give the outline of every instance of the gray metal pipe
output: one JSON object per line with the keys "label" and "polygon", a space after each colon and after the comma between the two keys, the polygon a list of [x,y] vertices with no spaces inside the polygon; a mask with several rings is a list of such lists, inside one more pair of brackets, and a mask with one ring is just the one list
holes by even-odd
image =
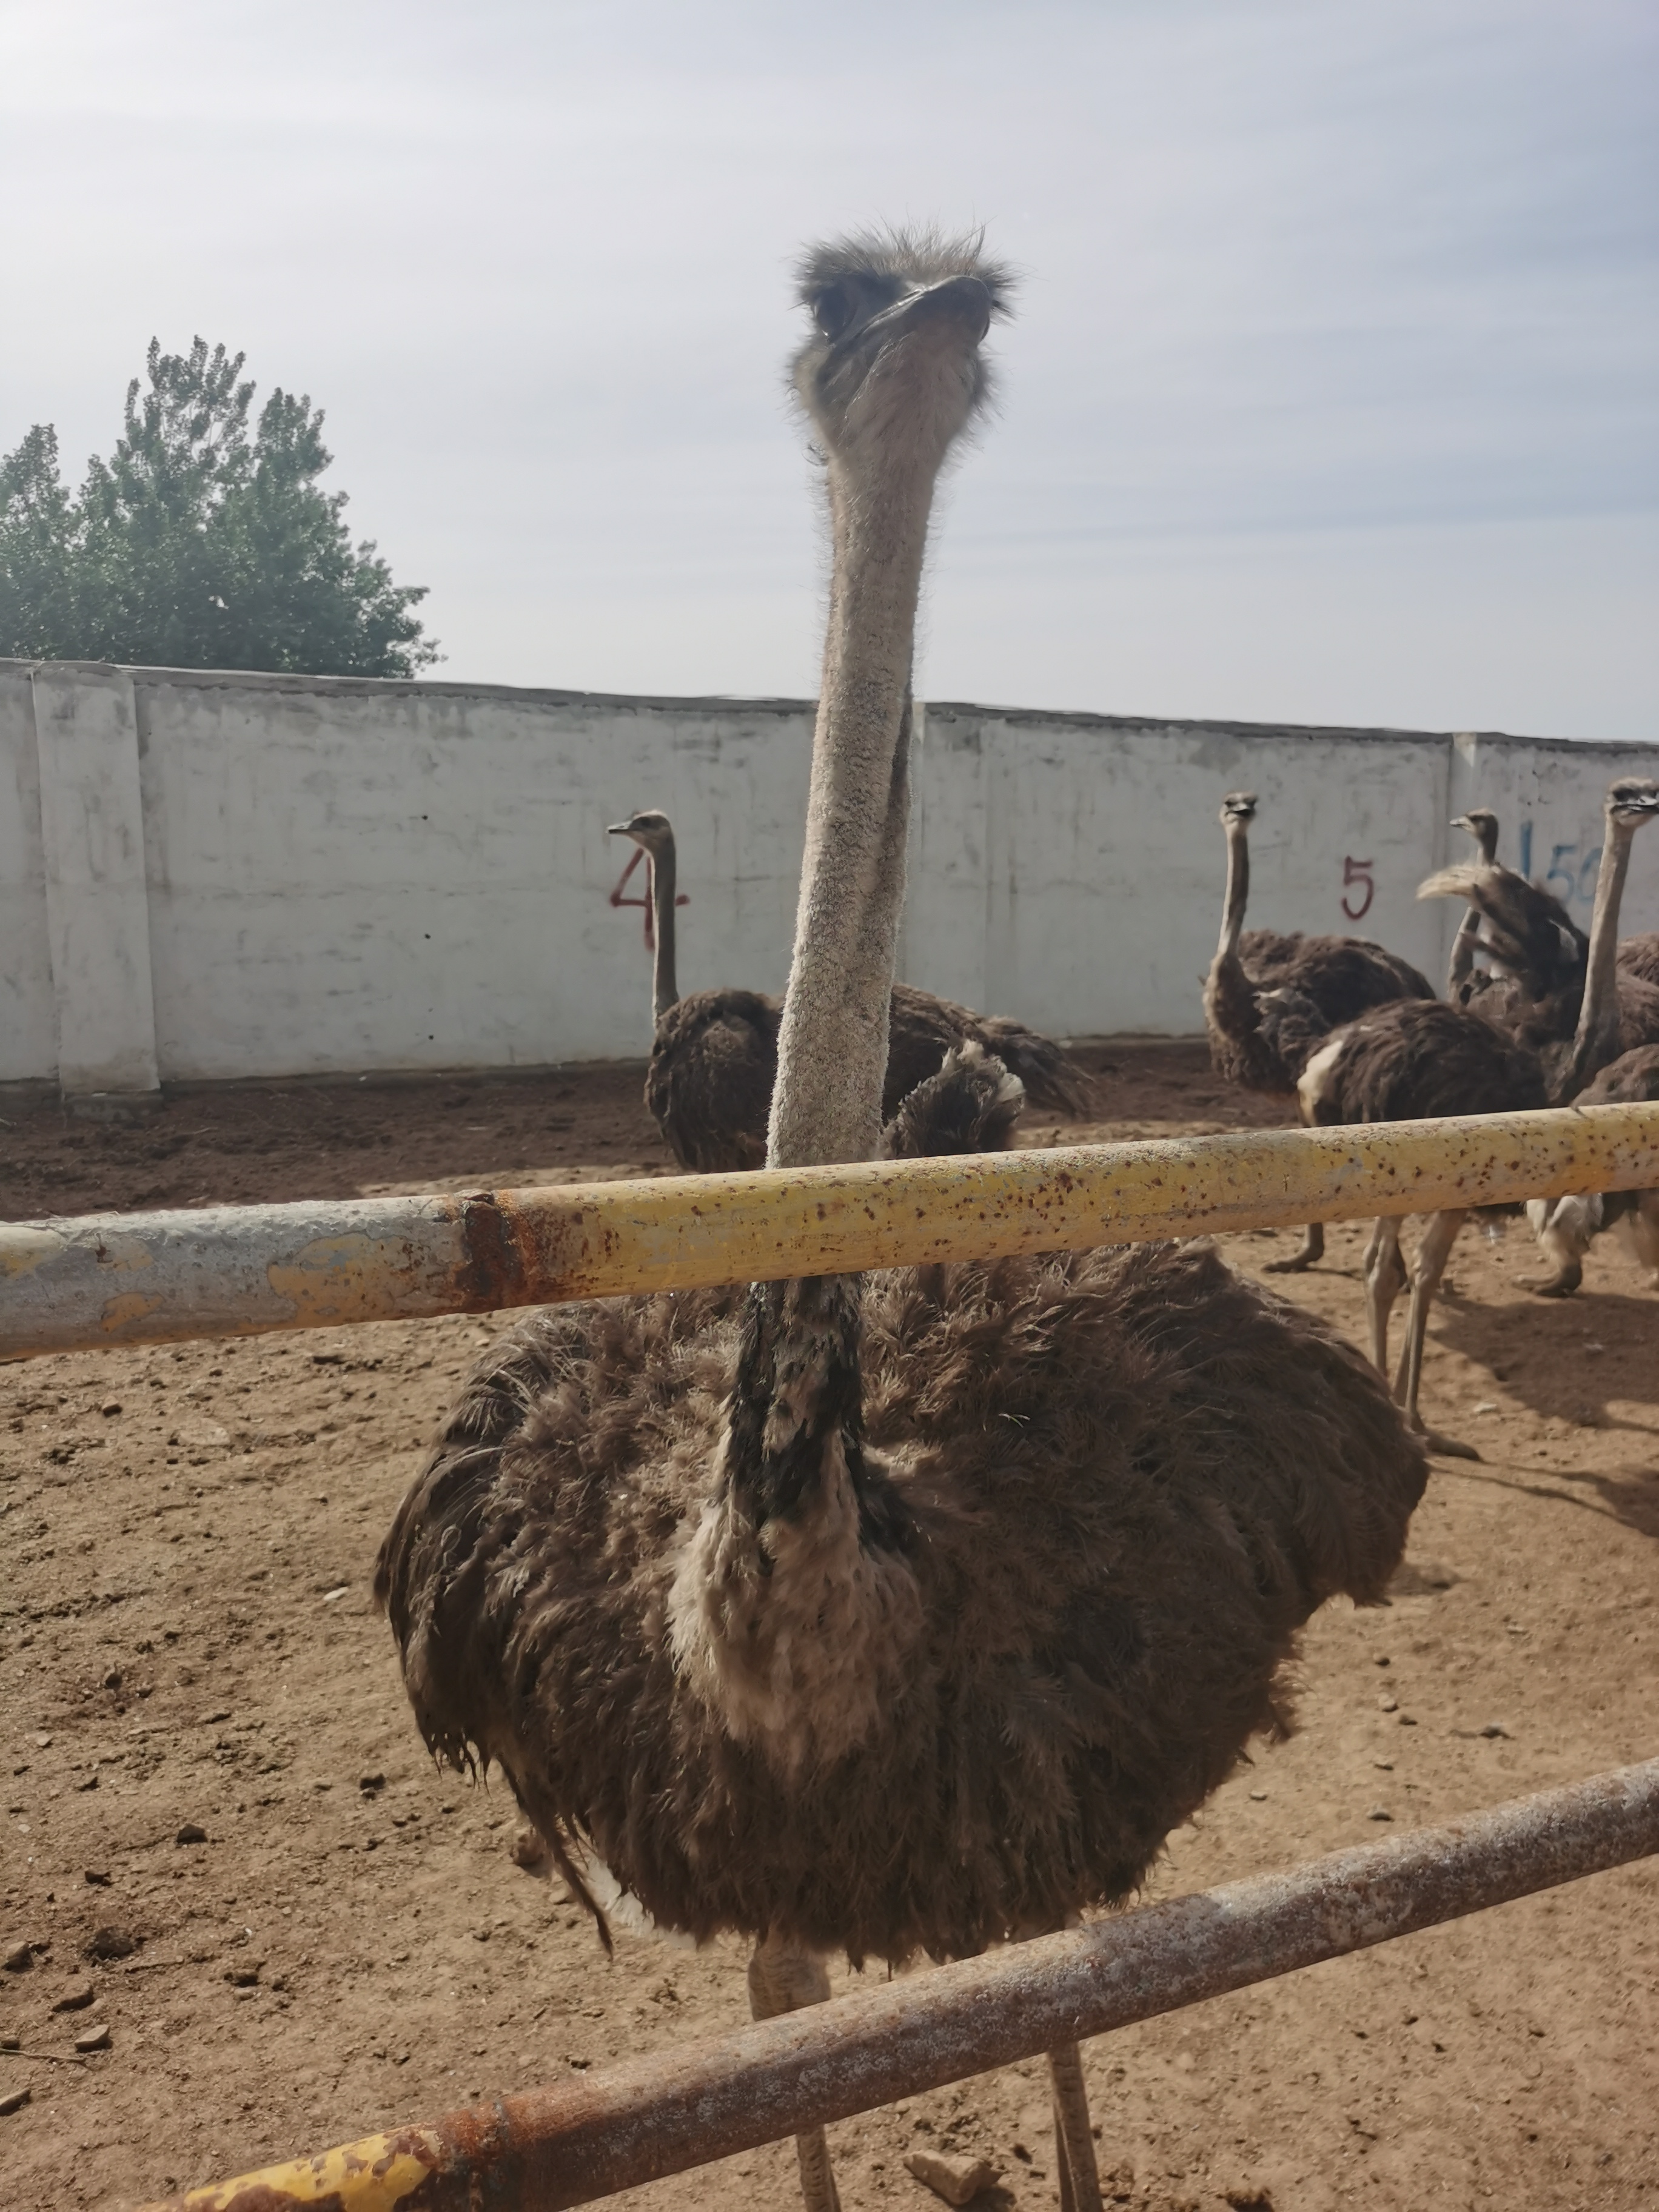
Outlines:
{"label": "gray metal pipe", "polygon": [[632,1292],[1153,1240],[1162,1237],[1509,1202],[1533,1196],[1659,1186],[1659,1104],[1644,1103],[1310,1131],[1285,1130],[948,1158],[504,1192],[112,1215],[0,1224],[0,1358],[481,1310]]}
{"label": "gray metal pipe", "polygon": [[1336,1853],[1296,1869],[1179,1899],[888,1984],[720,2037],[700,2039],[558,2087],[513,2096],[166,2201],[153,2212],[556,2212],[1082,2039],[1659,1852],[1659,1759],[1396,1838]]}

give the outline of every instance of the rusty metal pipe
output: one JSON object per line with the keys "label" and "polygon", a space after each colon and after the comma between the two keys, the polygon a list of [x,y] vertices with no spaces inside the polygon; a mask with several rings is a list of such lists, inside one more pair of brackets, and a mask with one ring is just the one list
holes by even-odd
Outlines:
{"label": "rusty metal pipe", "polygon": [[1659,1184],[1659,1104],[1640,1103],[1334,1129],[1273,1131],[950,1158],[641,1181],[561,1188],[86,1217],[0,1225],[0,1358],[550,1304],[584,1297],[1109,1244]]}
{"label": "rusty metal pipe", "polygon": [[1659,1852],[1659,1758],[1395,1839],[1336,1853],[1282,1874],[1256,1877],[893,1982],[720,2037],[701,2039],[553,2088],[532,2091],[167,2200],[155,2212],[555,2212],[1024,2058]]}

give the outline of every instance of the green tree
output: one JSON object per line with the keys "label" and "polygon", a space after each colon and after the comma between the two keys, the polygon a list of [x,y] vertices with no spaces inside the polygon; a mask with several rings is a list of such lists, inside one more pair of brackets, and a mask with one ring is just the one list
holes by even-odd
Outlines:
{"label": "green tree", "polygon": [[274,389],[249,431],[254,384],[240,380],[245,357],[197,337],[188,356],[164,355],[152,339],[144,382],[136,378],[127,390],[124,432],[108,461],[94,458],[77,497],[63,485],[55,429],[38,424],[0,465],[0,656],[405,678],[440,658],[415,611],[426,589],[398,585],[372,541],[353,544],[343,517],[348,495],[318,488],[332,457],[322,442],[323,414],[307,398]]}

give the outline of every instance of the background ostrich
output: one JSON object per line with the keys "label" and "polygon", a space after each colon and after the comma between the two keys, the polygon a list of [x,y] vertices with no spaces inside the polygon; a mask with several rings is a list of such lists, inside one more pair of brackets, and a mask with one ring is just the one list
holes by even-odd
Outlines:
{"label": "background ostrich", "polygon": [[[699,1937],[738,1929],[756,1936],[750,2003],[764,2014],[825,1994],[821,1954],[957,1956],[1124,1896],[1274,1713],[1297,1627],[1327,1595],[1376,1600],[1398,1559],[1426,1468],[1375,1372],[1321,1323],[1231,1275],[1205,1244],[780,1283],[544,1311],[518,1325],[474,1374],[386,1540],[377,1573],[422,1733],[440,1754],[496,1760],[579,1891],[575,1850],[591,1851],[659,1923]],[[867,1158],[877,1148],[908,815],[908,678],[920,576],[936,471],[984,392],[980,345],[1008,282],[972,241],[866,237],[808,256],[800,288],[814,322],[795,379],[825,456],[835,564],[795,948],[781,1028],[768,1158],[777,1165]],[[1053,2067],[1063,2202],[1100,2203],[1075,2049]],[[812,2212],[833,2212],[836,2196],[821,2134],[800,2139],[803,2190]],[[1001,1072],[988,1059],[941,1073],[971,1119]]]}
{"label": "background ostrich", "polygon": [[[1483,918],[1478,907],[1470,902],[1456,932],[1449,954],[1446,999],[1455,1003],[1460,1002],[1472,973],[1476,952],[1480,948]],[[1474,840],[1481,862],[1488,866],[1495,865],[1499,827],[1495,813],[1485,808],[1474,808],[1451,821],[1450,827],[1463,830]]]}
{"label": "background ostrich", "polygon": [[[1564,1103],[1578,1096],[1589,1077],[1620,1054],[1616,965],[1618,912],[1635,831],[1659,811],[1659,782],[1624,777],[1610,787],[1604,808],[1607,827],[1592,918],[1587,979],[1573,1036],[1536,1047],[1469,1008],[1407,1000],[1378,1010],[1340,1030],[1308,1059],[1298,1089],[1305,1121],[1328,1125],[1518,1110]],[[1429,1217],[1411,1272],[1407,1337],[1396,1389],[1413,1430],[1424,1430],[1417,1406],[1428,1312],[1466,1211],[1455,1209]],[[1389,1316],[1407,1276],[1400,1254],[1399,1219],[1385,1216],[1375,1224],[1364,1262],[1373,1358],[1387,1371]],[[1478,1457],[1471,1447],[1437,1432],[1428,1432],[1432,1448],[1454,1455]]]}
{"label": "background ostrich", "polygon": [[[1646,1190],[1572,1195],[1528,1201],[1527,1216],[1541,1248],[1556,1266],[1553,1277],[1532,1285],[1540,1296],[1565,1297],[1575,1291],[1582,1283],[1583,1258],[1595,1236],[1616,1224],[1623,1230],[1638,1262],[1651,1272],[1659,1288],[1659,1193]],[[1622,1054],[1605,1067],[1573,1100],[1574,1105],[1659,1102],[1659,1046],[1646,1046]]]}
{"label": "background ostrich", "polygon": [[[730,988],[678,996],[676,970],[676,845],[672,823],[659,810],[644,810],[611,827],[610,834],[626,836],[647,853],[653,923],[653,1040],[644,1093],[647,1106],[679,1164],[697,1172],[757,1168],[764,1162],[768,1120],[775,1073],[781,1001],[761,994]],[[938,1071],[951,1048],[971,1041],[1000,1059],[1018,1078],[1030,1103],[1045,1110],[1079,1118],[1088,1113],[1093,1095],[1090,1079],[1055,1042],[1011,1018],[984,1016],[904,984],[894,984],[891,994],[883,1112],[890,1118],[907,1093]]]}
{"label": "background ostrich", "polygon": [[[1218,948],[1205,981],[1202,1003],[1215,1072],[1245,1088],[1292,1098],[1307,1054],[1334,1029],[1377,1005],[1402,998],[1433,998],[1432,986],[1412,965],[1370,939],[1243,930],[1249,884],[1249,826],[1259,805],[1255,793],[1234,792],[1223,798],[1220,813],[1228,854],[1223,919]],[[1267,1264],[1267,1272],[1301,1272],[1323,1257],[1323,1224],[1311,1223],[1297,1253]]]}

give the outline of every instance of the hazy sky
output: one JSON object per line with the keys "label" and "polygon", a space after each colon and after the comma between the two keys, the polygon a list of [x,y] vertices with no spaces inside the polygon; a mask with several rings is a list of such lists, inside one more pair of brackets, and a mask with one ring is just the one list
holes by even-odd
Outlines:
{"label": "hazy sky", "polygon": [[928,696],[1088,709],[1659,738],[1659,9],[1645,0],[1087,0],[1087,4],[702,0],[699,5],[436,0],[40,0],[0,9],[6,342],[0,348],[0,448],[55,420],[71,473],[114,440],[122,392],[153,332],[178,350],[197,332],[244,349],[258,385],[299,387],[323,405],[352,520],[428,599],[447,678],[624,690],[809,694],[815,689],[823,541],[781,368],[797,331],[787,271],[800,241],[877,219],[979,222],[1024,274],[1016,323],[999,335],[1001,409],[951,483],[938,530],[918,686]]}

